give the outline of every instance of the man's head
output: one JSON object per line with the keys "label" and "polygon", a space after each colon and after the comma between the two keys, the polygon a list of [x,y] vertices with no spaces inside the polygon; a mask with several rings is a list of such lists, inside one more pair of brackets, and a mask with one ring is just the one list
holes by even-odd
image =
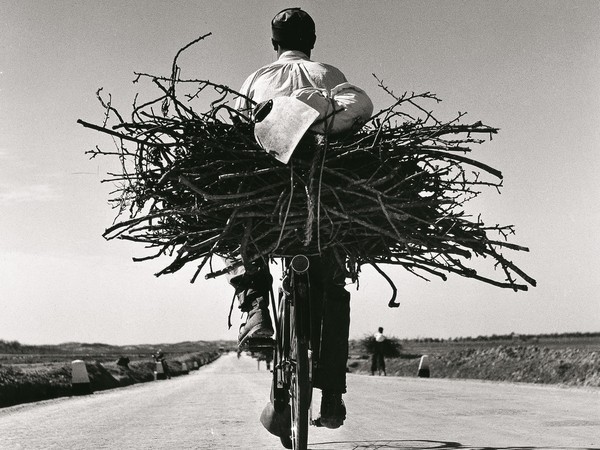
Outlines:
{"label": "man's head", "polygon": [[272,43],[275,50],[280,51],[281,49],[290,50],[297,50],[301,51],[309,56],[316,40],[315,29],[315,23],[309,14],[299,8],[287,8],[278,13],[271,21],[272,35]]}
{"label": "man's head", "polygon": [[383,329],[384,331],[383,327],[379,327],[378,329],[379,333],[383,333]]}

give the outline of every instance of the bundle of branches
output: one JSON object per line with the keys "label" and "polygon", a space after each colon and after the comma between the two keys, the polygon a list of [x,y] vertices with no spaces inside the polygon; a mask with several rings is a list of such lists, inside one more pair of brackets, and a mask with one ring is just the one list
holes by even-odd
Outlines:
{"label": "bundle of branches", "polygon": [[[393,97],[392,105],[376,114],[358,133],[342,137],[306,135],[287,166],[264,152],[254,140],[252,123],[230,106],[239,93],[206,80],[181,79],[176,57],[169,78],[137,73],[138,79],[151,79],[162,95],[142,105],[135,105],[128,121],[105,99],[98,95],[106,110],[106,122],[100,126],[80,121],[83,125],[115,136],[116,151],[92,150],[91,156],[108,155],[120,159],[122,170],[107,180],[119,183],[112,200],[118,209],[117,222],[104,232],[107,239],[119,238],[143,243],[157,251],[136,261],[170,255],[171,263],[156,275],[172,273],[193,262],[198,266],[192,282],[214,255],[237,257],[246,266],[258,259],[289,256],[300,253],[314,255],[331,249],[341,255],[356,280],[361,266],[370,263],[389,281],[395,294],[395,288],[380,264],[396,264],[421,277],[432,275],[446,280],[446,274],[453,273],[501,287],[523,290],[536,282],[502,254],[504,250],[527,251],[525,247],[509,243],[507,237],[515,232],[512,226],[489,225],[465,213],[463,205],[486,187],[501,188],[501,172],[469,157],[470,148],[498,131],[480,123],[461,124],[462,113],[450,121],[440,121],[423,105],[440,101],[431,93],[396,95],[379,80],[380,87]],[[465,263],[473,256],[488,257],[503,275],[486,276]],[[204,93],[218,94],[203,113],[193,106]],[[214,277],[225,271],[211,271],[206,277]],[[109,126],[107,121],[116,119],[116,124]]]}
{"label": "bundle of branches", "polygon": [[[402,352],[402,345],[399,339],[395,337],[386,337],[382,344],[380,349],[385,357],[394,358],[399,357]],[[377,347],[377,343],[375,337],[372,335],[365,335],[359,342],[361,348],[367,353],[372,354],[376,353]]]}

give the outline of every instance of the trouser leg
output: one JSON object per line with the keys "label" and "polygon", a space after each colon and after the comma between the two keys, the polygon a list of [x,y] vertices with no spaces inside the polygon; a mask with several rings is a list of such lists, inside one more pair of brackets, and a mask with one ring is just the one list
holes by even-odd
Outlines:
{"label": "trouser leg", "polygon": [[267,263],[262,261],[256,261],[249,267],[240,266],[233,273],[228,276],[228,281],[235,289],[235,294],[238,300],[240,310],[247,314],[245,322],[241,324],[238,336],[238,346],[249,347],[259,345],[260,340],[270,338],[274,333],[269,312],[269,301],[272,284],[272,277],[269,272]]}
{"label": "trouser leg", "polygon": [[324,307],[321,347],[319,358],[319,377],[317,386],[323,390],[338,392],[342,393],[346,392],[346,372],[348,355],[349,309],[349,299],[350,295],[347,291],[343,290],[332,295],[331,292],[327,292]]}
{"label": "trouser leg", "polygon": [[[242,312],[248,312],[252,310],[256,301],[268,307],[268,295],[272,286],[272,277],[269,272],[268,265],[262,261],[257,261],[253,263],[251,270],[246,270],[243,265],[239,266],[227,275],[229,284],[234,287],[238,301],[238,305]],[[228,264],[234,262],[234,260],[227,260]]]}
{"label": "trouser leg", "polygon": [[[318,259],[315,263],[311,262],[311,292],[320,291],[313,296],[320,301],[317,307],[321,311],[319,324],[321,331],[321,340],[317,358],[318,363],[314,376],[314,386],[322,390],[342,393],[346,393],[346,373],[348,354],[348,346],[350,315],[350,294],[345,289],[345,275],[344,270],[331,254]],[[316,348],[315,342],[312,349]]]}

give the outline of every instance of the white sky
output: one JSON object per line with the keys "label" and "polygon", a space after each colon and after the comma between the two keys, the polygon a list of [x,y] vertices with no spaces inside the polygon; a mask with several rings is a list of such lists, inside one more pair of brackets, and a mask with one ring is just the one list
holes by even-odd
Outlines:
{"label": "white sky", "polygon": [[[600,331],[599,197],[600,191],[600,3],[596,1],[429,1],[323,2],[298,0],[290,6],[303,6],[317,22],[317,43],[312,57],[339,67],[350,81],[367,90],[379,110],[389,104],[370,73],[375,73],[396,91],[432,91],[445,101],[434,109],[445,119],[467,110],[467,121],[479,120],[502,129],[493,141],[477,148],[472,156],[503,171],[505,187],[501,196],[490,190],[474,205],[489,223],[515,224],[518,233],[514,242],[530,247],[531,253],[510,256],[540,284],[526,293],[515,293],[457,277],[427,283],[398,269],[388,270],[399,288],[400,309],[386,309],[390,290],[382,279],[365,269],[358,292],[353,287],[351,337],[360,337],[382,325],[388,334],[400,337],[448,337],[511,333]],[[234,327],[227,331],[226,318],[232,293],[224,280],[190,282],[194,267],[158,279],[152,275],[168,261],[133,263],[131,257],[146,255],[141,245],[105,240],[100,235],[115,217],[107,202],[110,186],[99,183],[111,166],[109,160],[91,160],[83,153],[97,145],[110,149],[110,139],[76,124],[77,118],[100,124],[103,112],[94,95],[101,86],[121,111],[128,112],[135,93],[143,87],[131,83],[134,71],[168,75],[176,50],[202,34],[213,32],[213,36],[184,53],[179,60],[184,77],[205,78],[237,88],[251,71],[274,60],[270,40],[269,19],[286,5],[276,1],[63,1],[1,0],[0,5],[0,338],[34,344],[74,341],[121,344],[169,342],[203,339],[236,339],[239,316],[234,313]]]}

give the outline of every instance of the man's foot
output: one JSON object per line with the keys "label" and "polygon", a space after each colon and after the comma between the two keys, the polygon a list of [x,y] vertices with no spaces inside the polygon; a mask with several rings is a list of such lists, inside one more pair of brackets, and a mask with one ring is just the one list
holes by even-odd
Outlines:
{"label": "man's foot", "polygon": [[274,333],[268,309],[265,302],[256,301],[253,306],[253,309],[248,312],[247,321],[240,328],[238,339],[238,347],[244,347],[251,344],[250,339],[256,339],[265,340],[270,338]]}
{"label": "man's foot", "polygon": [[283,447],[287,449],[293,449],[293,445],[291,437],[291,435],[287,436],[280,436],[280,441]]}
{"label": "man's foot", "polygon": [[320,414],[315,423],[318,426],[323,426],[327,428],[334,429],[338,428],[343,425],[346,415],[346,410],[344,402],[343,402],[341,393],[330,392],[324,391],[322,395]]}
{"label": "man's foot", "polygon": [[261,414],[260,421],[267,431],[268,431],[272,434],[281,438],[283,444],[284,440],[290,439],[291,433],[291,411],[289,405],[286,405],[283,411],[279,412],[276,411],[273,404],[270,401],[264,408]]}

